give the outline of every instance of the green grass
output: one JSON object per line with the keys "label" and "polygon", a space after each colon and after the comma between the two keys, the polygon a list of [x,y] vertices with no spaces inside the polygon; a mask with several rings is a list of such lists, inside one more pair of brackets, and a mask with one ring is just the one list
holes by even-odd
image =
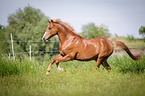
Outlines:
{"label": "green grass", "polygon": [[66,71],[62,72],[57,70],[56,65],[53,65],[50,73],[48,77],[45,74],[50,61],[46,61],[46,59],[42,57],[42,60],[36,61],[30,61],[26,58],[20,61],[18,60],[8,60],[4,58],[0,58],[0,95],[3,96],[144,96],[145,88],[145,55],[143,55],[143,57],[141,61],[135,61],[131,60],[128,56],[124,55],[119,57],[114,55],[109,58],[108,62],[110,65],[112,69],[110,72],[106,71],[102,66],[94,72],[92,72],[93,69],[95,65],[94,61],[87,62],[83,62],[75,61],[64,62],[59,65],[64,68],[65,68]]}

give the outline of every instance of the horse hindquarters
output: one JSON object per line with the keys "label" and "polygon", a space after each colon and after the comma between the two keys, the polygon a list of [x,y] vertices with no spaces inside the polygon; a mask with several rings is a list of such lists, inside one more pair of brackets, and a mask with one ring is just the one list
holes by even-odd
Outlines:
{"label": "horse hindquarters", "polygon": [[95,60],[97,61],[94,69],[95,70],[97,66],[99,66],[100,64],[104,65],[102,66],[108,70],[111,70],[111,68],[107,62],[108,57],[113,53],[113,47],[112,43],[108,40],[103,38],[100,38],[99,42],[100,44],[98,49],[99,53],[98,58]]}

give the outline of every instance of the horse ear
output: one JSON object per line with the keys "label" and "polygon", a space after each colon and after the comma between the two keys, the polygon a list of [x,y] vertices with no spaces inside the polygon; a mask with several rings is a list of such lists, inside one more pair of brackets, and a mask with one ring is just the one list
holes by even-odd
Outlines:
{"label": "horse ear", "polygon": [[53,22],[53,20],[51,19],[52,24]]}

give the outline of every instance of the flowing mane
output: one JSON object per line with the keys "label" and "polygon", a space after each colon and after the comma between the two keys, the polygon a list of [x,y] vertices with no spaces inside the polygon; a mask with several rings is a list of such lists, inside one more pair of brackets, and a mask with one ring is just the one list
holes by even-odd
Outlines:
{"label": "flowing mane", "polygon": [[68,28],[75,34],[81,37],[80,35],[75,32],[74,28],[67,23],[65,22],[63,22],[59,19],[54,20],[55,23],[59,23],[62,24]]}
{"label": "flowing mane", "polygon": [[59,23],[60,23],[64,25],[73,31],[75,31],[73,27],[71,27],[68,23],[64,22],[63,23],[60,19],[56,19],[56,20],[53,21]]}

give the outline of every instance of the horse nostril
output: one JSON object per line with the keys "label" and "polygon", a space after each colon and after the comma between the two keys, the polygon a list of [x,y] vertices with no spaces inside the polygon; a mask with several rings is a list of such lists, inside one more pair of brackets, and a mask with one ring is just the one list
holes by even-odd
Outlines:
{"label": "horse nostril", "polygon": [[43,41],[45,41],[45,38],[42,38]]}

